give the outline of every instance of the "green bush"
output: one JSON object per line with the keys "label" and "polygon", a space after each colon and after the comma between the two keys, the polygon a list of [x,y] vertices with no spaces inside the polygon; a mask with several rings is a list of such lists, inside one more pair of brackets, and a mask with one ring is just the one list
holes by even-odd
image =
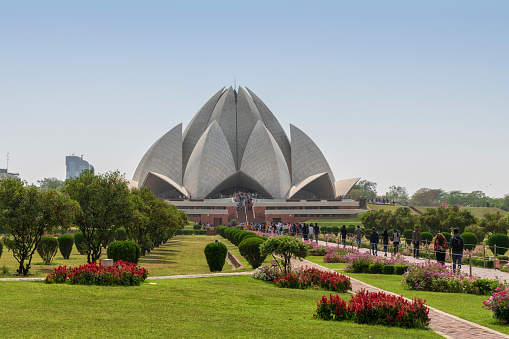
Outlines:
{"label": "green bush", "polygon": [[452,236],[450,232],[444,232],[442,233],[446,239],[448,244],[450,243],[450,238],[451,240]]}
{"label": "green bush", "polygon": [[495,255],[504,255],[507,250],[509,247],[509,238],[507,235],[498,233],[500,234],[495,234],[491,235],[488,239],[488,244],[492,252],[495,252],[494,247],[495,244],[497,246],[497,250]]}
{"label": "green bush", "polygon": [[433,235],[429,232],[421,232],[421,242],[424,243],[428,244],[432,243],[433,239]]}
{"label": "green bush", "polygon": [[118,228],[115,232],[115,240],[117,240],[122,241],[127,240],[127,234],[126,230],[122,228]]}
{"label": "green bush", "polygon": [[413,231],[412,229],[407,229],[403,231],[403,239],[404,237],[406,242],[408,246],[409,245],[411,244]]}
{"label": "green bush", "polygon": [[246,259],[253,269],[259,268],[267,256],[261,256],[259,246],[265,241],[259,237],[255,236],[246,236],[240,243],[238,247],[240,254]]}
{"label": "green bush", "polygon": [[49,265],[56,254],[58,249],[58,242],[56,238],[48,236],[45,236],[40,239],[36,249],[38,253],[41,257],[42,258],[45,265]]}
{"label": "green bush", "polygon": [[217,271],[221,271],[225,263],[226,258],[228,251],[227,247],[223,243],[217,242],[207,244],[204,250],[204,253],[206,257],[207,263],[211,272]]}
{"label": "green bush", "polygon": [[63,234],[57,238],[58,245],[60,252],[62,255],[64,259],[69,259],[70,255],[71,254],[74,242],[74,238],[70,235],[66,234]]}
{"label": "green bush", "polygon": [[115,241],[111,242],[107,248],[107,257],[116,261],[120,260],[132,263],[138,263],[141,253],[141,249],[139,245],[132,241]]}
{"label": "green bush", "polygon": [[327,227],[326,228],[327,231],[325,231],[329,234],[332,233],[332,227],[329,226]]}
{"label": "green bush", "polygon": [[227,229],[227,227],[222,225],[219,225],[216,230],[219,235],[224,238],[225,238],[225,229]]}
{"label": "green bush", "polygon": [[372,229],[366,229],[365,231],[364,229],[365,236],[367,240],[370,240],[370,235],[372,231]]}
{"label": "green bush", "polygon": [[82,232],[78,232],[74,234],[74,243],[76,246],[76,247],[80,254],[85,254],[84,239],[83,233]]}
{"label": "green bush", "polygon": [[400,264],[398,265],[394,265],[394,274],[399,275],[403,275],[406,271],[408,269],[408,265],[404,265]]}
{"label": "green bush", "polygon": [[204,230],[193,230],[193,234],[196,235],[206,235],[206,232],[208,231]]}
{"label": "green bush", "polygon": [[332,233],[336,236],[339,234],[340,228],[337,226],[332,226],[331,229]]}
{"label": "green bush", "polygon": [[461,236],[464,240],[464,248],[468,250],[472,250],[475,249],[476,245],[478,244],[478,240],[477,236],[473,233],[469,232],[464,232],[466,233],[462,233]]}
{"label": "green bush", "polygon": [[196,222],[193,226],[193,230],[201,230],[202,228],[203,227],[199,224],[196,224]]}
{"label": "green bush", "polygon": [[369,264],[368,272],[371,274],[381,274],[383,269],[383,265],[380,263]]}
{"label": "green bush", "polygon": [[320,226],[320,233],[324,234],[327,233],[327,228],[329,227],[325,226]]}
{"label": "green bush", "polygon": [[356,227],[353,225],[349,225],[348,227],[347,225],[347,230],[348,234],[349,234],[353,235],[355,231]]}
{"label": "green bush", "polygon": [[382,273],[385,274],[394,274],[394,265],[383,265],[382,269]]}

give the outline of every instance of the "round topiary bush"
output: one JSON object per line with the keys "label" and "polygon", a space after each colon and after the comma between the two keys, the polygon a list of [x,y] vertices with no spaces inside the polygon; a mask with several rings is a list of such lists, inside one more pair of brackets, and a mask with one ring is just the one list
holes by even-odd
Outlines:
{"label": "round topiary bush", "polygon": [[413,231],[412,229],[405,229],[403,233],[403,239],[404,237],[407,244],[408,245],[410,245],[412,241],[412,237]]}
{"label": "round topiary bush", "polygon": [[332,227],[328,226],[327,228],[326,226],[326,232],[329,234],[333,233],[332,232]]}
{"label": "round topiary bush", "polygon": [[222,243],[218,242],[207,244],[204,250],[204,253],[206,257],[207,263],[211,272],[218,271],[222,271],[226,258],[228,251],[226,246]]}
{"label": "round topiary bush", "polygon": [[70,235],[66,234],[63,234],[57,238],[58,245],[60,252],[62,255],[64,259],[69,259],[70,255],[71,254],[74,242],[74,238]]}
{"label": "round topiary bush", "polygon": [[349,225],[348,227],[347,225],[347,230],[348,234],[353,235],[355,231],[356,227],[353,225]]}
{"label": "round topiary bush", "polygon": [[42,258],[45,265],[49,265],[56,254],[58,249],[58,242],[56,238],[48,236],[45,236],[40,239],[36,249],[38,253],[41,257]]}
{"label": "round topiary bush", "polygon": [[452,236],[450,232],[441,232],[444,236],[446,238],[448,245],[450,242],[450,238],[451,240]]}
{"label": "round topiary bush", "polygon": [[432,243],[433,239],[433,235],[429,232],[421,232],[421,242],[427,244],[428,244]]}
{"label": "round topiary bush", "polygon": [[246,259],[253,269],[259,268],[267,256],[261,256],[259,246],[265,241],[259,237],[255,236],[256,237],[245,237],[241,242],[238,247],[240,254]]}
{"label": "round topiary bush", "polygon": [[372,229],[365,229],[364,232],[365,236],[367,240],[370,240],[370,235],[372,231]]}
{"label": "round topiary bush", "polygon": [[122,228],[118,228],[115,232],[115,240],[122,241],[128,240],[127,239],[127,234],[126,230]]}
{"label": "round topiary bush", "polygon": [[84,237],[82,232],[78,232],[74,234],[74,242],[76,246],[76,247],[80,254],[85,254]]}
{"label": "round topiary bush", "polygon": [[332,226],[331,228],[332,234],[333,232],[336,237],[339,234],[340,228],[337,226]]}
{"label": "round topiary bush", "polygon": [[[488,239],[488,244],[492,252],[496,255],[504,255],[507,250],[509,247],[509,238],[507,235],[503,234],[492,234]],[[498,246],[497,247],[496,252],[495,254],[494,245]]]}
{"label": "round topiary bush", "polygon": [[112,259],[116,261],[120,260],[132,263],[138,263],[141,253],[141,249],[139,245],[132,241],[114,241],[108,245],[107,250],[107,255],[108,259]]}
{"label": "round topiary bush", "polygon": [[468,250],[472,250],[475,249],[476,245],[478,244],[478,240],[477,236],[473,233],[469,232],[464,232],[466,233],[462,233],[461,236],[464,240],[464,248]]}

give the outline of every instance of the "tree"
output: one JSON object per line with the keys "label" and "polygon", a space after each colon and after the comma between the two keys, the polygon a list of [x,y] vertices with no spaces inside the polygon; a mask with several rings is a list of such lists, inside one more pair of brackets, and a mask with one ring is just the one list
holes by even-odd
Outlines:
{"label": "tree", "polygon": [[148,188],[144,188],[131,190],[131,197],[134,208],[133,218],[126,226],[126,230],[130,239],[137,243],[141,249],[141,255],[145,255],[154,246],[158,246],[172,236],[177,229],[181,229],[187,222],[187,214],[177,210],[176,207],[155,196]]}
{"label": "tree", "polygon": [[395,221],[395,225],[393,228],[399,230],[397,231],[402,232],[406,229],[414,229],[415,225],[417,221],[417,215],[411,212],[413,211],[408,207],[399,207],[395,210],[394,215]]}
{"label": "tree", "polygon": [[377,185],[376,183],[365,180],[361,180],[355,185],[353,187],[350,193],[350,194],[352,198],[365,197],[369,199],[376,198],[377,194],[376,187],[377,189]]}
{"label": "tree", "polygon": [[394,186],[394,185],[389,187],[389,190],[385,195],[388,199],[403,202],[405,202],[409,200],[407,189],[404,187],[398,186]]}
{"label": "tree", "polygon": [[465,209],[461,209],[457,206],[440,206],[436,208],[428,208],[424,213],[419,216],[419,223],[423,228],[435,233],[443,231],[449,231],[455,228],[458,228],[460,233],[463,233],[466,227],[477,223],[477,218],[469,211]]}
{"label": "tree", "polygon": [[113,237],[116,229],[122,227],[126,227],[132,219],[133,213],[133,205],[130,198],[130,193],[125,180],[118,171],[101,174],[96,175],[93,169],[87,169],[78,176],[67,180],[62,190],[70,195],[69,196],[80,204],[82,212],[76,219],[76,223],[79,229],[83,234],[83,242],[87,256],[88,264],[97,261],[100,257],[102,252],[102,248],[107,246]]}
{"label": "tree", "polygon": [[[277,255],[283,257],[283,267],[282,267],[284,274],[288,273],[290,270],[290,263],[292,257],[296,259],[303,260],[308,254],[308,249],[306,245],[301,241],[293,237],[287,235],[280,237],[274,237],[270,238],[260,245],[260,255],[265,256],[272,254],[275,260]],[[278,260],[278,265],[281,267]]]}
{"label": "tree", "polygon": [[418,190],[413,194],[411,199],[413,204],[419,206],[433,206],[438,204],[438,200],[439,194],[440,192],[434,189],[426,188],[421,188]]}
{"label": "tree", "polygon": [[31,266],[32,257],[41,239],[46,232],[50,233],[58,226],[68,228],[80,211],[79,205],[66,194],[59,193],[55,190],[42,190],[34,186],[27,186],[26,183],[16,178],[0,180],[0,222],[11,235],[5,239],[5,244],[19,263],[18,274],[26,276]]}
{"label": "tree", "polygon": [[509,227],[509,223],[507,219],[501,213],[497,211],[496,213],[485,213],[482,219],[479,219],[478,226],[482,228],[486,234],[490,235],[499,233],[503,234],[507,234]]}
{"label": "tree", "polygon": [[38,180],[37,183],[41,189],[54,189],[58,190],[64,185],[64,181],[61,180],[55,177],[51,177],[49,178],[45,178],[42,180]]}

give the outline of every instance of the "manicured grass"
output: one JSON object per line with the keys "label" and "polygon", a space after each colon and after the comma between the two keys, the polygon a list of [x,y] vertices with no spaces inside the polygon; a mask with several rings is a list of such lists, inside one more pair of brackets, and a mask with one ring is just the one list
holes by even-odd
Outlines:
{"label": "manicured grass", "polygon": [[[411,299],[416,298],[425,299],[427,305],[459,317],[504,333],[509,334],[509,327],[498,324],[492,316],[492,312],[482,307],[482,303],[489,296],[482,296],[460,293],[445,293],[418,291],[406,288],[401,282],[403,277],[395,275],[368,274],[352,273],[346,273],[338,271],[351,277],[387,291],[393,292],[404,296]],[[326,263],[322,263],[322,257],[314,256],[309,256],[306,259],[329,268],[340,268],[339,265],[347,266],[346,264]]]}
{"label": "manicured grass", "polygon": [[[197,274],[210,273],[204,254],[204,248],[214,237],[202,235],[179,235],[171,239],[166,243],[154,249],[145,256],[140,258],[139,265],[148,269],[150,276],[159,276],[187,274]],[[29,273],[34,277],[44,277],[49,273],[53,272],[55,268],[61,265],[74,266],[84,265],[87,261],[86,255],[80,255],[74,246],[70,259],[63,259],[62,255],[58,252],[51,265],[44,265],[39,255],[36,252],[33,257],[32,266]],[[226,240],[217,235],[216,238],[225,243],[234,256],[243,264],[243,267],[236,270],[232,270],[231,266],[226,263],[223,268],[223,272],[236,272],[251,271],[252,269],[245,259],[240,254],[237,248]],[[17,270],[18,264],[10,252],[5,249],[0,260],[0,268],[4,265],[8,268],[9,274],[5,275],[0,272],[0,277],[8,277]],[[107,258],[105,249],[103,252],[102,258]],[[271,258],[267,258],[269,263]]]}
{"label": "manicured grass", "polygon": [[0,297],[2,304],[0,311],[0,332],[3,337],[23,338],[27,337],[48,338],[55,336],[89,338],[95,337],[128,338],[133,337],[204,338],[329,338],[441,338],[430,330],[411,330],[381,326],[361,325],[350,322],[323,321],[313,317],[316,307],[316,300],[328,292],[320,290],[302,290],[280,289],[268,283],[247,276],[189,279],[158,280],[146,282],[138,287],[120,287],[49,285],[39,282],[1,282]]}
{"label": "manicured grass", "polygon": [[344,218],[333,218],[315,219],[311,219],[304,222],[307,223],[318,223],[318,226],[338,226],[347,225],[345,226],[353,225],[357,226],[357,224],[362,224],[358,216],[354,216],[356,217]]}

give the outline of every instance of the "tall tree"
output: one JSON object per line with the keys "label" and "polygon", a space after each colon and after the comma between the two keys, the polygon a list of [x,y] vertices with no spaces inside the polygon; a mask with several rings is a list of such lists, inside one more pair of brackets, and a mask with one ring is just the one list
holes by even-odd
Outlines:
{"label": "tall tree", "polygon": [[478,226],[482,228],[486,234],[490,235],[498,233],[507,234],[509,227],[509,222],[507,218],[498,211],[495,213],[485,213],[482,219],[479,219]]}
{"label": "tall tree", "polygon": [[440,206],[436,208],[428,208],[424,213],[419,216],[419,223],[423,228],[431,231],[432,232],[451,232],[452,229],[457,228],[459,229],[460,233],[463,233],[465,228],[470,225],[476,224],[477,218],[469,211],[465,209],[461,209],[457,206]]}
{"label": "tall tree", "polygon": [[87,254],[87,259],[89,263],[97,261],[100,257],[102,252],[102,248],[106,246],[113,237],[116,229],[122,227],[126,227],[129,223],[133,215],[133,204],[130,198],[130,193],[126,181],[122,175],[117,171],[104,174],[95,174],[93,169],[87,169],[78,176],[67,180],[65,185],[63,191],[67,193],[80,204],[83,213],[77,217],[76,224],[81,232],[83,233],[85,250]]}
{"label": "tall tree", "polygon": [[397,200],[395,201],[405,202],[409,200],[409,198],[407,190],[405,187],[397,186],[394,185],[389,187],[389,191],[386,193],[386,197],[391,200]]}
{"label": "tall tree", "polygon": [[41,189],[59,189],[64,185],[64,181],[61,180],[55,177],[51,177],[49,178],[45,178],[42,180],[38,180],[37,183]]}
{"label": "tall tree", "polygon": [[421,188],[418,190],[413,194],[411,199],[413,204],[419,206],[434,206],[438,204],[438,201],[439,193],[437,190],[428,188]]}
{"label": "tall tree", "polygon": [[55,190],[42,190],[34,186],[27,186],[26,183],[16,178],[0,180],[0,222],[10,235],[4,241],[7,247],[13,251],[13,255],[19,264],[18,274],[26,276],[31,266],[32,257],[42,236],[47,232],[53,232],[57,226],[68,228],[80,211],[78,203],[65,194],[59,193]]}
{"label": "tall tree", "polygon": [[368,181],[366,180],[362,180],[357,183],[357,184],[353,186],[352,191],[351,189],[350,194],[353,198],[364,197],[365,197],[369,199],[375,198],[377,195],[377,183]]}

